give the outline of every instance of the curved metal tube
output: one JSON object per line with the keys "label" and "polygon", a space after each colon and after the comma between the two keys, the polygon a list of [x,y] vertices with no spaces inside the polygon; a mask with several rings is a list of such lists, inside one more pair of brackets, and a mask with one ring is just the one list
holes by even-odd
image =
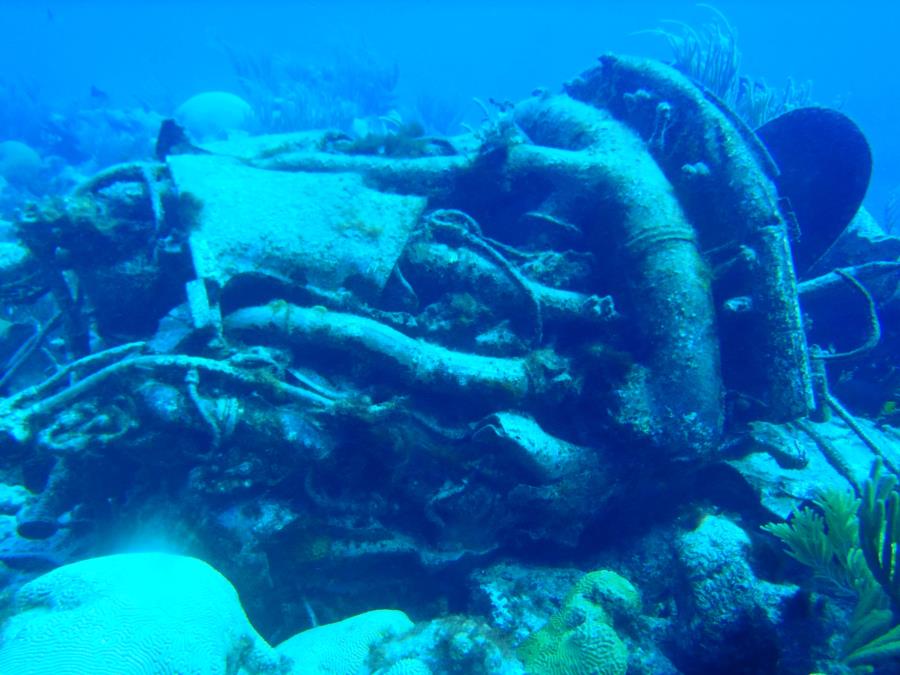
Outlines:
{"label": "curved metal tube", "polygon": [[643,363],[649,370],[642,432],[666,447],[667,458],[696,459],[711,452],[719,439],[723,423],[719,353],[709,271],[698,250],[695,234],[665,176],[647,152],[636,133],[603,111],[565,96],[545,96],[528,99],[514,109],[517,123],[535,144],[514,146],[509,153],[509,173],[512,178],[527,181],[537,171],[557,188],[547,197],[564,219],[578,224],[597,246],[613,247],[624,259],[620,267],[628,270],[626,300],[645,354]]}

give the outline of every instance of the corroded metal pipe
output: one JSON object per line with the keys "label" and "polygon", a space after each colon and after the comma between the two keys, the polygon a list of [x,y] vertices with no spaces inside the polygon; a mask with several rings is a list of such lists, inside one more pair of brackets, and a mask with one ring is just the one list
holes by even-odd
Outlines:
{"label": "corroded metal pipe", "polygon": [[639,431],[666,448],[667,456],[674,459],[698,459],[712,451],[720,437],[723,417],[718,345],[709,271],[699,252],[696,237],[666,177],[646,151],[642,140],[634,131],[605,112],[566,96],[535,96],[515,108],[516,121],[533,143],[511,147],[508,159],[510,179],[526,182],[537,173],[553,185],[547,200],[564,213],[555,214],[581,227],[595,245],[616,249],[625,272],[626,300],[645,354],[643,363],[648,369],[645,396],[629,396],[633,402],[646,399],[637,424]]}
{"label": "corroded metal pipe", "polygon": [[789,229],[774,182],[778,171],[757,137],[717,100],[671,67],[651,60],[605,54],[598,65],[568,84],[565,91],[572,97],[609,112],[636,130],[646,142],[646,147],[671,182],[704,250],[742,242],[754,250],[756,262],[750,271],[746,290],[752,298],[752,330],[733,343],[722,342],[724,360],[739,364],[753,378],[728,386],[744,390],[766,405],[766,418],[778,422],[803,417],[814,407],[807,347],[798,299],[796,280],[790,250]]}

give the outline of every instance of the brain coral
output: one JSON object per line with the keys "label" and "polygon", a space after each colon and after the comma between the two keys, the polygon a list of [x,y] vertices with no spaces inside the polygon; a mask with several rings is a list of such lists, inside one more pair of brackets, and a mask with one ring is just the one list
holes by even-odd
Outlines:
{"label": "brain coral", "polygon": [[432,671],[422,660],[411,658],[404,658],[394,664],[384,671],[377,671],[375,675],[432,675]]}
{"label": "brain coral", "polygon": [[225,91],[209,91],[194,95],[181,104],[175,111],[175,117],[197,141],[205,141],[226,138],[231,131],[249,131],[253,124],[255,117],[251,106],[239,96]]}
{"label": "brain coral", "polygon": [[576,627],[544,641],[532,660],[528,664],[528,672],[537,675],[624,675],[627,669],[628,651],[613,629],[607,624],[595,619],[587,619]]}
{"label": "brain coral", "polygon": [[536,675],[625,675],[628,664],[628,650],[612,626],[613,621],[639,613],[640,599],[637,591],[626,579],[611,571],[601,570],[586,574],[575,584],[560,609],[543,628],[530,636],[520,647],[519,654],[529,673]]}
{"label": "brain coral", "polygon": [[28,186],[37,176],[41,167],[41,159],[37,152],[24,143],[17,141],[5,141],[0,143],[0,176],[11,184]]}
{"label": "brain coral", "polygon": [[641,602],[639,592],[627,579],[610,570],[598,570],[586,574],[576,583],[567,600],[567,607],[584,607],[586,612],[599,612],[607,617],[607,623],[617,626],[620,621],[632,620],[640,614]]}
{"label": "brain coral", "polygon": [[91,559],[58,568],[24,585],[14,598],[14,614],[3,626],[0,635],[0,673],[23,675],[148,675],[166,674],[229,675],[239,672],[248,675],[286,673],[286,662],[256,634],[245,615],[235,590],[224,576],[202,561],[188,557],[159,553],[132,553]]}
{"label": "brain coral", "polygon": [[371,649],[380,642],[408,631],[414,626],[404,612],[396,610],[375,610],[351,617],[338,622],[317,627],[300,633],[279,644],[276,651],[294,661],[294,672],[312,675],[344,675],[366,672],[365,667]]}

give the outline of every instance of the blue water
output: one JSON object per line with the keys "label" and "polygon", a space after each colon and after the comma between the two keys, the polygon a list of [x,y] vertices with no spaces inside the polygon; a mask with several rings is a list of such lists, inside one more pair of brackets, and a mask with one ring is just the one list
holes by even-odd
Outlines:
{"label": "blue water", "polygon": [[[28,82],[50,109],[83,103],[92,85],[109,93],[115,106],[130,106],[140,101],[165,114],[198,91],[235,88],[234,72],[222,53],[221,44],[304,59],[329,61],[335,53],[362,45],[378,59],[399,65],[398,102],[410,104],[419,95],[439,95],[468,110],[473,97],[517,100],[539,86],[553,88],[592,63],[599,54],[609,51],[668,58],[665,46],[659,38],[634,33],[658,26],[661,19],[701,22],[707,13],[692,1],[633,2],[253,2],[42,2],[4,0],[0,9],[5,29],[0,46],[0,71],[6,80]],[[716,3],[737,29],[745,74],[780,88],[790,76],[799,82],[812,81],[814,101],[844,110],[863,128],[873,147],[876,165],[866,206],[881,218],[890,191],[900,183],[900,137],[896,112],[900,106],[900,74],[892,59],[900,10],[888,3],[858,3],[842,1],[748,2],[737,0]]]}

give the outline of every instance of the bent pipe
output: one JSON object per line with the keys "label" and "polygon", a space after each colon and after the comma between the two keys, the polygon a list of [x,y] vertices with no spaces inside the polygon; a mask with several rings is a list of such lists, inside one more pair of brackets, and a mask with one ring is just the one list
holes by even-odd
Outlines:
{"label": "bent pipe", "polygon": [[441,346],[411,337],[375,320],[351,314],[274,302],[264,306],[247,307],[236,310],[223,318],[226,335],[266,340],[276,339],[288,343],[308,356],[315,347],[330,349],[348,356],[343,362],[358,370],[366,366],[376,368],[402,385],[453,396],[470,401],[485,400],[496,406],[521,406],[544,391],[546,386],[526,358],[483,356],[454,351]]}
{"label": "bent pipe", "polygon": [[369,186],[384,191],[427,196],[431,201],[450,202],[459,189],[458,180],[471,170],[475,156],[444,156],[409,159],[366,155],[346,155],[322,152],[293,152],[268,158],[243,160],[245,164],[257,168],[282,171],[302,171],[316,173],[333,173],[350,172],[360,174]]}
{"label": "bent pipe", "polygon": [[564,95],[531,97],[514,108],[515,120],[534,144],[513,145],[508,154],[507,171],[511,184],[533,184],[536,176],[552,185],[547,201],[558,211],[552,214],[580,226],[595,247],[614,247],[622,259],[621,269],[627,270],[625,302],[632,310],[634,324],[646,348],[645,364],[650,371],[647,432],[656,443],[664,448],[667,459],[697,460],[711,453],[720,439],[723,421],[718,341],[709,270],[698,249],[696,236],[665,176],[647,152],[643,142],[634,131],[605,112]]}
{"label": "bent pipe", "polygon": [[[690,460],[707,456],[717,444],[722,430],[721,383],[718,348],[708,271],[698,251],[692,226],[687,222],[670,185],[635,132],[602,111],[561,96],[551,103],[527,101],[519,107],[515,117],[536,144],[512,144],[506,149],[505,161],[490,170],[507,171],[515,189],[527,192],[534,179],[556,182],[559,201],[586,199],[601,209],[600,203],[609,200],[622,215],[605,239],[621,246],[632,270],[629,297],[636,310],[638,329],[651,351],[645,364],[651,371],[649,391],[631,393],[647,410],[633,428],[665,451],[667,457]],[[358,172],[379,188],[426,195],[431,199],[453,201],[461,178],[479,169],[476,157],[433,158],[402,160],[314,153],[298,153],[251,163],[261,169]],[[598,227],[599,218],[589,218],[580,225],[588,231]],[[243,315],[229,317],[233,328],[250,318]],[[563,219],[579,220],[577,214],[566,214]],[[480,174],[481,181],[491,178],[490,172]],[[505,176],[495,175],[498,186]]]}
{"label": "bent pipe", "polygon": [[639,132],[646,141],[646,146],[673,186],[705,250],[741,241],[755,251],[756,263],[749,272],[747,294],[753,298],[753,337],[740,345],[721,344],[727,358],[747,360],[746,371],[756,373],[759,380],[739,386],[766,405],[768,420],[779,422],[806,416],[814,407],[808,352],[797,292],[797,283],[790,249],[789,230],[774,182],[778,170],[758,139],[720,103],[675,69],[652,60],[605,54],[598,65],[566,85],[565,91],[574,98],[609,112]]}

